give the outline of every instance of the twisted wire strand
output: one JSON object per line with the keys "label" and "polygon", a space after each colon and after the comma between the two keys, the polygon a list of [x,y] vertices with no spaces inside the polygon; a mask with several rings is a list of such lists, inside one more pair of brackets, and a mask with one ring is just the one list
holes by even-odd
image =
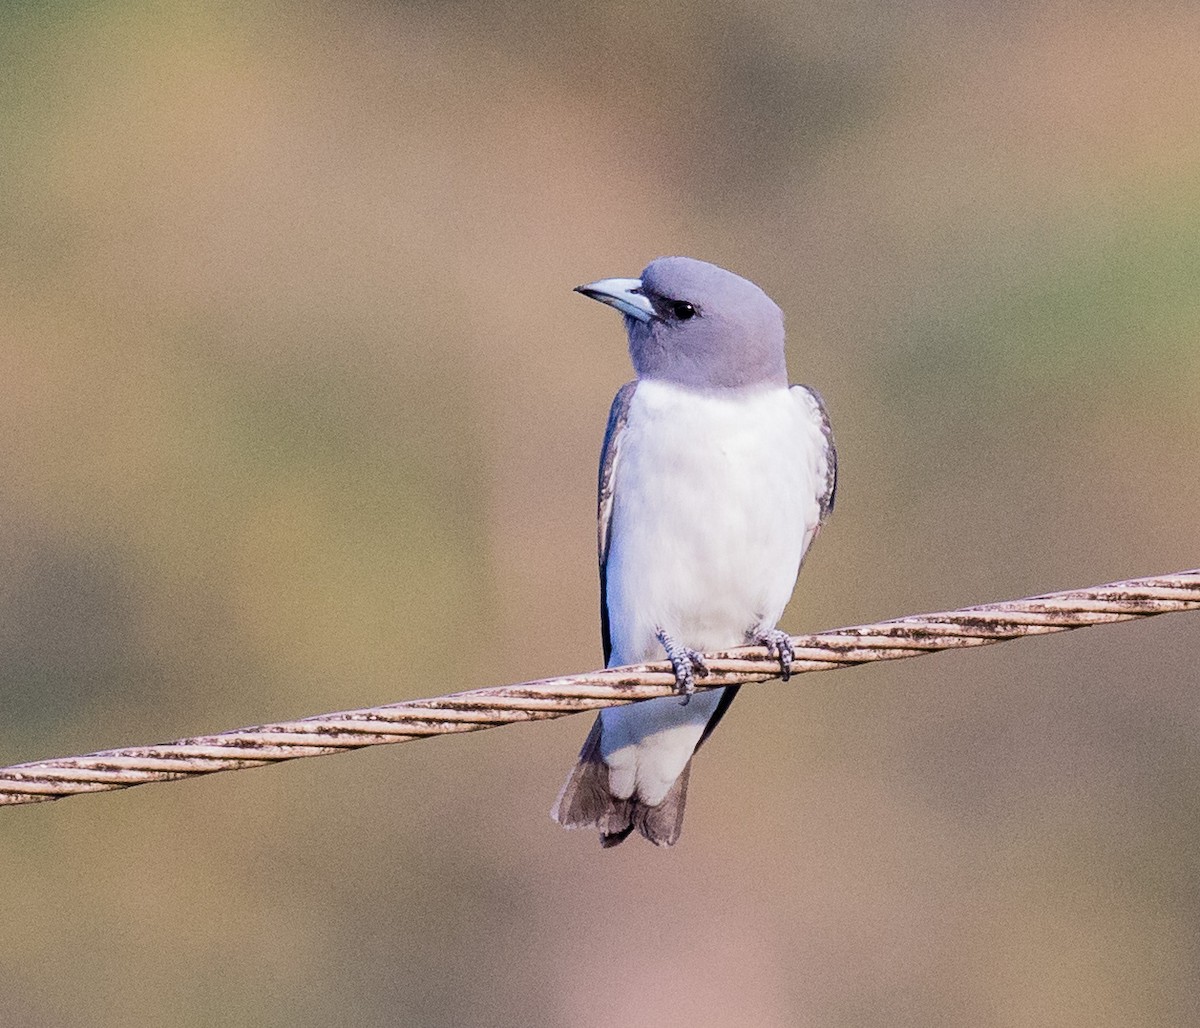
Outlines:
{"label": "twisted wire strand", "polygon": [[[286,760],[339,753],[355,749],[552,718],[672,694],[675,680],[668,663],[661,662],[608,669],[303,718],[155,745],[121,748],[81,756],[47,759],[0,769],[0,805],[28,804],[84,793],[111,791],[137,785],[262,766]],[[1181,611],[1200,609],[1200,569],[891,620],[794,637],[793,675],[891,660]],[[778,660],[761,647],[743,647],[705,656],[710,674],[696,683],[704,689],[763,682],[781,677]]]}

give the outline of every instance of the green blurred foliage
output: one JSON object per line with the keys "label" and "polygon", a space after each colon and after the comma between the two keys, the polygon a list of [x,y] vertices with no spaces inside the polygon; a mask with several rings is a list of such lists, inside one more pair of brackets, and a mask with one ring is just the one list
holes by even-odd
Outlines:
{"label": "green blurred foliage", "polygon": [[[175,4],[94,0],[0,6],[0,763],[73,753],[593,666],[599,661],[592,511],[596,456],[611,393],[630,375],[617,320],[570,294],[577,281],[635,273],[654,255],[689,252],[760,281],[788,312],[792,374],[825,393],[843,457],[838,511],[807,564],[786,626],[810,629],[1195,565],[1200,367],[1200,20],[1191,5],[686,3]],[[7,812],[0,840],[2,1025],[469,1024],[1190,1025],[1199,1018],[1195,833],[1200,803],[1192,623],[1186,617],[748,690],[697,766],[685,837],[672,853],[632,843],[609,854],[545,816],[585,730],[582,719]]]}

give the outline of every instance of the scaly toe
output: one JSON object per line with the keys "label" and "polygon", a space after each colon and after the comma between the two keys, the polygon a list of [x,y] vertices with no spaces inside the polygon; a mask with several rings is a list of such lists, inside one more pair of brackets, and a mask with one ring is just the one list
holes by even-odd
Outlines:
{"label": "scaly toe", "polygon": [[794,649],[789,634],[779,629],[773,629],[769,631],[761,631],[754,634],[753,641],[758,642],[766,648],[769,654],[779,661],[782,680],[786,682],[791,678],[791,666],[794,660]]}
{"label": "scaly toe", "polygon": [[684,652],[686,659],[690,665],[696,677],[704,678],[708,676],[710,672],[703,658],[703,654],[696,650],[691,648],[686,648]]}
{"label": "scaly toe", "polygon": [[707,677],[709,671],[700,652],[690,647],[678,646],[670,636],[661,630],[656,635],[663,646],[674,672],[676,693],[682,696],[681,705],[687,705],[696,689],[695,677]]}

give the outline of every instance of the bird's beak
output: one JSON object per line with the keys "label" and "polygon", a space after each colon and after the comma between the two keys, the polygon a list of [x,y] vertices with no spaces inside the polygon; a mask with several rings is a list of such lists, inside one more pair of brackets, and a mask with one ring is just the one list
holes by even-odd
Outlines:
{"label": "bird's beak", "polygon": [[630,317],[646,323],[650,322],[655,316],[655,311],[649,300],[642,291],[642,283],[641,279],[625,278],[609,278],[576,287],[575,291],[613,307]]}

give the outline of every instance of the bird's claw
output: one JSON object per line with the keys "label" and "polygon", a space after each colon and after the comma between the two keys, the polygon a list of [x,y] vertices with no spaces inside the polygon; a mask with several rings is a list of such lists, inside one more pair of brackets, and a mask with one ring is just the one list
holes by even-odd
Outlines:
{"label": "bird's claw", "polygon": [[664,649],[674,671],[676,692],[682,696],[681,705],[687,706],[696,689],[695,677],[707,677],[709,671],[701,653],[693,648],[679,645],[664,631],[659,630],[657,637]]}
{"label": "bird's claw", "polygon": [[749,634],[749,642],[762,645],[767,649],[768,653],[779,661],[782,680],[786,683],[790,678],[792,671],[792,664],[795,658],[793,646],[790,635],[781,629],[776,628],[771,630],[758,629]]}

